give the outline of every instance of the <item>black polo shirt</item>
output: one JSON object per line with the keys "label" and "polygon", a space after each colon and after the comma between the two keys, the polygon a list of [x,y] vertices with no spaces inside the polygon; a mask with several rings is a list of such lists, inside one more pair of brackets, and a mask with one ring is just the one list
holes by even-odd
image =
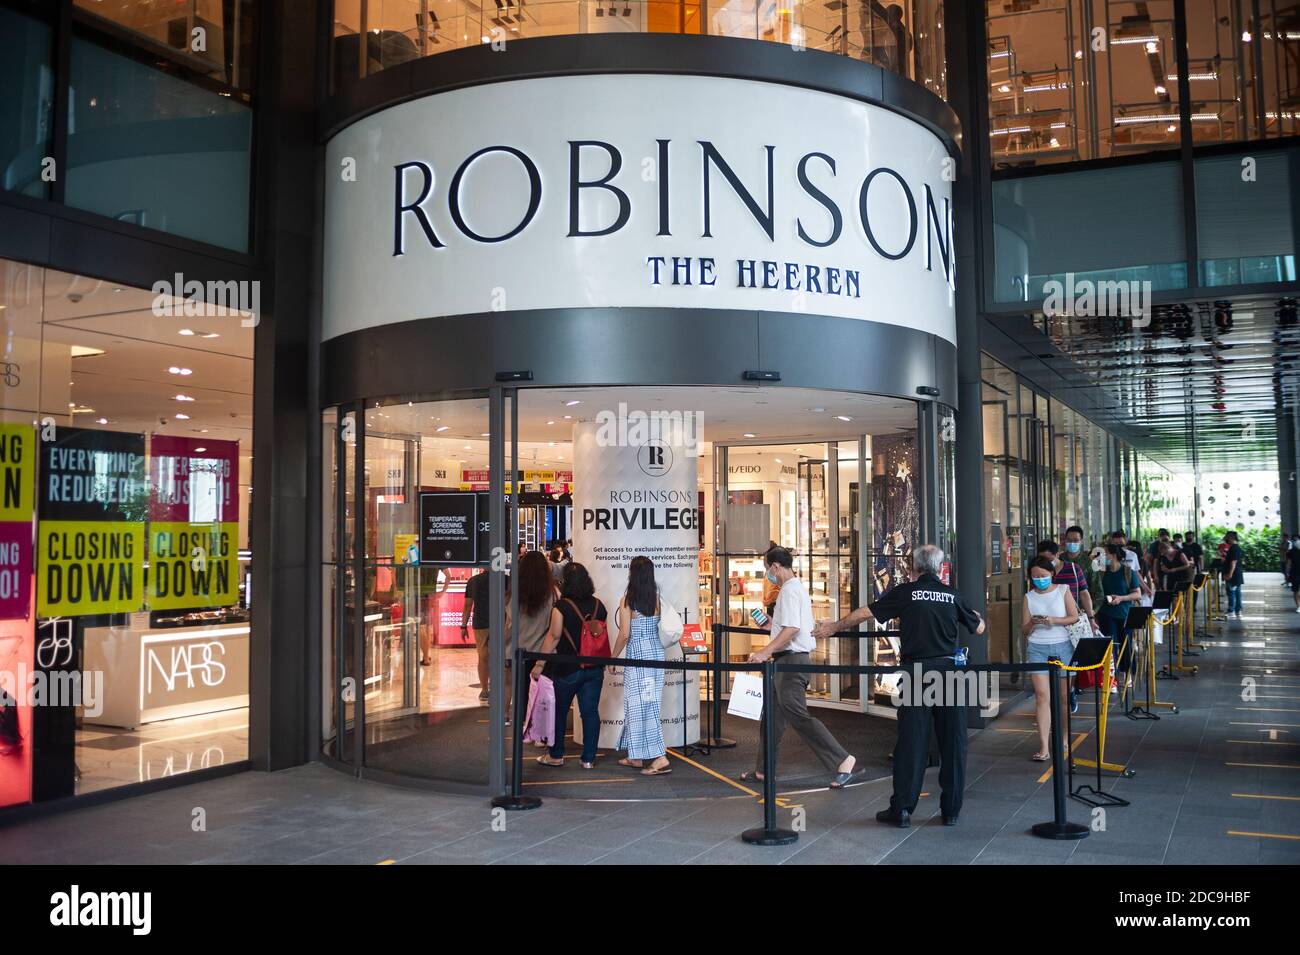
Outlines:
{"label": "black polo shirt", "polygon": [[896,618],[900,620],[901,662],[906,663],[955,655],[959,646],[958,625],[974,634],[979,625],[979,619],[954,589],[944,584],[934,574],[925,574],[914,582],[899,584],[868,606],[872,616],[883,623]]}

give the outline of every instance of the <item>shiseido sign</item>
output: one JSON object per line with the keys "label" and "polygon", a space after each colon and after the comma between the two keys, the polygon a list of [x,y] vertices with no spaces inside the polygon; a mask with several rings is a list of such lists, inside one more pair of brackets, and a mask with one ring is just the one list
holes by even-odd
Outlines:
{"label": "shiseido sign", "polygon": [[548,78],[497,83],[425,97],[364,118],[338,134],[328,146],[325,335],[331,337],[367,326],[434,316],[566,307],[681,307],[817,313],[917,327],[953,342],[951,186],[946,152],[935,134],[901,115],[851,99],[771,83],[695,76],[623,75]]}

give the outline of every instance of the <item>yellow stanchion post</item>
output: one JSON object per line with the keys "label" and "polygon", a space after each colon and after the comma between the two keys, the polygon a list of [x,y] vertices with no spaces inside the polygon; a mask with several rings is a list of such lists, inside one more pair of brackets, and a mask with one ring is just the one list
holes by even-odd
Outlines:
{"label": "yellow stanchion post", "polygon": [[1156,647],[1154,637],[1154,614],[1148,616],[1146,626],[1146,637],[1148,668],[1148,709],[1156,707],[1168,708],[1175,713],[1179,711],[1176,703],[1155,699],[1155,689],[1157,681],[1156,656]]}
{"label": "yellow stanchion post", "polygon": [[[1113,650],[1113,644],[1105,650],[1100,667],[1099,678],[1102,682],[1098,708],[1096,729],[1098,734],[1098,742],[1097,747],[1098,759],[1092,760],[1074,758],[1073,762],[1075,766],[1088,767],[1113,772],[1125,777],[1134,776],[1133,772],[1124,765],[1105,761],[1105,746],[1111,695],[1109,683],[1110,666]],[[1130,637],[1126,637],[1121,649],[1120,660],[1124,659]]]}
{"label": "yellow stanchion post", "polygon": [[1179,593],[1171,610],[1172,618],[1162,625],[1169,633],[1176,644],[1177,652],[1177,662],[1174,667],[1175,671],[1195,674],[1199,670],[1196,665],[1183,664],[1184,648],[1183,642],[1184,618],[1184,606],[1183,593]]}

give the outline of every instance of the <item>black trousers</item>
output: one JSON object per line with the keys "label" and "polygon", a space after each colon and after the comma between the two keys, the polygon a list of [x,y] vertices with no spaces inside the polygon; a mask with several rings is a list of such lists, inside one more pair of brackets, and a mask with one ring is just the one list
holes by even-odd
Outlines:
{"label": "black trousers", "polygon": [[894,753],[892,809],[914,811],[923,786],[932,726],[938,744],[940,759],[941,813],[946,816],[956,816],[962,808],[966,768],[968,711],[966,706],[900,706],[898,710],[898,738]]}

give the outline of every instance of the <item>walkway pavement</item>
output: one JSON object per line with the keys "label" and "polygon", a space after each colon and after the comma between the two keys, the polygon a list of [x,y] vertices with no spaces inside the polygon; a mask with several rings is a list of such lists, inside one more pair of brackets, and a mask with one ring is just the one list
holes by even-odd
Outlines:
{"label": "walkway pavement", "polygon": [[[1132,802],[1104,813],[1104,827],[1079,842],[1051,842],[1029,835],[1029,827],[1052,816],[1052,788],[1043,767],[1028,760],[1037,743],[1030,703],[1023,703],[971,739],[966,802],[958,828],[944,828],[938,818],[936,771],[932,771],[911,830],[880,827],[872,817],[889,800],[888,780],[864,783],[842,792],[818,791],[784,795],[779,819],[786,826],[798,810],[806,827],[796,845],[763,849],[742,843],[738,833],[760,821],[758,801],[738,791],[734,798],[609,803],[549,798],[540,810],[494,816],[485,799],[415,792],[356,780],[316,764],[274,774],[249,773],[11,825],[0,839],[0,863],[558,863],[669,864],[692,863],[970,863],[1169,864],[1300,863],[1300,621],[1277,574],[1258,574],[1247,580],[1244,622],[1230,621],[1208,634],[1198,673],[1156,686],[1159,697],[1177,702],[1180,712],[1160,711],[1160,721],[1131,721],[1111,711],[1106,758],[1132,767],[1135,777],[1107,779],[1104,788]],[[1079,756],[1090,756],[1095,740],[1085,704],[1074,724]],[[1071,799],[1069,817],[1086,825],[1093,821],[1089,807]],[[196,833],[192,824],[201,809],[207,828]]]}

